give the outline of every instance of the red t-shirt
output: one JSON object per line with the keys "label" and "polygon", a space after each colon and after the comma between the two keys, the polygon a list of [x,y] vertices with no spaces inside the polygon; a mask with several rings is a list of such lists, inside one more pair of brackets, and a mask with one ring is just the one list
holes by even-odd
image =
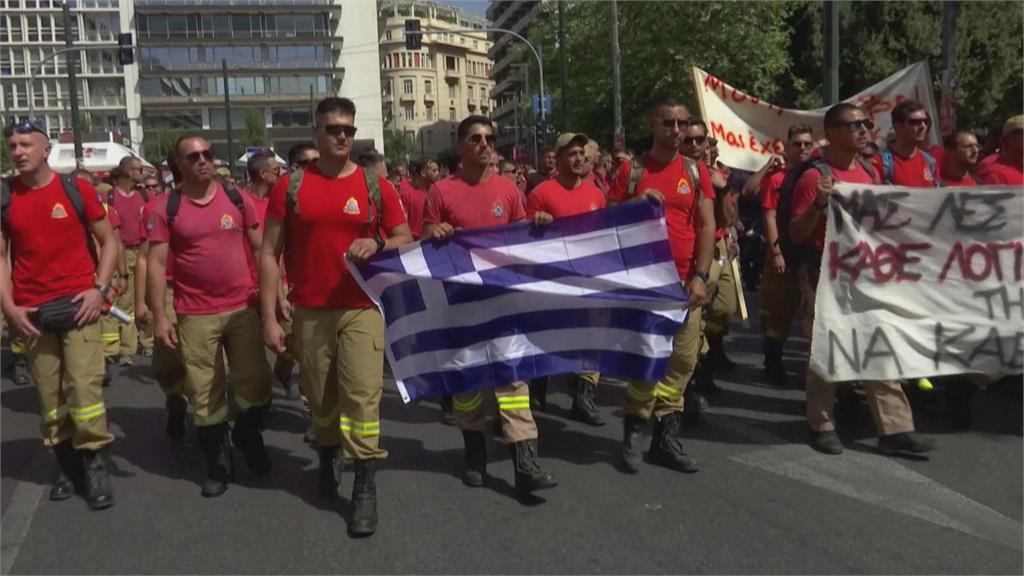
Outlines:
{"label": "red t-shirt", "polygon": [[[910,158],[905,158],[892,151],[893,168],[891,184],[900,186],[921,187],[934,187],[934,182],[936,177],[921,151],[917,150]],[[880,175],[884,178],[882,154],[872,156],[871,161]]]}
{"label": "red t-shirt", "polygon": [[563,218],[606,208],[605,196],[592,179],[583,180],[576,189],[565,188],[557,178],[540,183],[533,191],[526,202],[526,218],[531,220],[538,211],[545,212],[552,215],[556,219]]}
{"label": "red t-shirt", "polygon": [[983,163],[978,172],[978,179],[982,184],[999,185],[1013,185],[1017,186],[1024,185],[1024,172],[1019,164],[1015,166],[1007,162],[1001,156],[996,159],[987,163]]}
{"label": "red t-shirt", "polygon": [[946,187],[967,186],[977,186],[978,184],[974,177],[968,172],[962,178],[958,179],[952,177],[943,172],[941,176],[942,185]]}
{"label": "red t-shirt", "polygon": [[[11,181],[11,200],[8,216],[8,225],[4,233],[9,240],[14,259],[13,280],[13,298],[16,306],[35,307],[52,300],[84,291],[94,286],[96,266],[87,245],[88,237],[81,221],[65,192],[59,175],[55,174],[53,179],[43,187],[32,189],[22,184],[19,177]],[[91,223],[103,219],[106,213],[92,184],[79,178],[77,184],[83,200],[86,219]]]}
{"label": "red t-shirt", "polygon": [[778,204],[780,196],[782,184],[788,171],[780,168],[772,171],[763,178],[760,186],[761,192],[761,204],[763,212],[778,210]]}
{"label": "red t-shirt", "polygon": [[100,198],[100,204],[104,207],[107,217],[110,222],[112,227],[120,232],[121,227],[121,223],[120,219],[116,210],[110,210],[108,206]]}
{"label": "red t-shirt", "polygon": [[[158,197],[152,199],[144,206],[142,216],[142,221],[147,223],[150,221],[152,209],[159,199]],[[166,277],[169,282],[173,281],[173,254],[169,249],[167,256],[165,265],[166,273]],[[141,227],[142,231],[141,241],[143,242],[149,241],[148,226],[144,225]]]}
{"label": "red t-shirt", "polygon": [[[816,168],[810,168],[805,171],[796,183],[793,194],[793,218],[796,218],[808,210],[813,209],[812,205],[817,201],[817,184],[821,177],[821,173]],[[867,172],[860,162],[856,161],[852,170],[842,169],[829,162],[833,178],[839,182],[850,183],[873,184],[872,175]],[[825,212],[819,220],[817,229],[809,240],[803,243],[812,243],[819,251],[824,249],[826,226]]]}
{"label": "red t-shirt", "polygon": [[398,193],[408,223],[414,239],[419,239],[422,232],[425,204],[427,195],[426,191],[415,187],[410,180],[405,180],[401,183]]}
{"label": "red t-shirt", "polygon": [[181,204],[173,225],[174,231],[173,238],[167,223],[167,204],[171,195],[164,195],[151,202],[147,226],[150,243],[169,242],[169,252],[174,252],[174,304],[177,314],[210,315],[244,308],[251,297],[252,279],[245,253],[252,252],[244,231],[258,226],[257,211],[250,195],[242,193],[244,211],[242,215],[219,184],[213,197],[206,205],[199,205],[185,195],[181,195]]}
{"label": "red t-shirt", "polygon": [[115,187],[112,191],[114,202],[110,207],[116,211],[121,223],[121,239],[124,247],[137,247],[142,241],[141,235],[142,223],[142,210],[146,202],[138,190],[132,190],[130,196],[126,197]]}
{"label": "red t-shirt", "polygon": [[[709,170],[703,162],[698,163],[699,195],[693,192],[698,188],[691,182],[682,156],[678,155],[667,164],[648,157],[645,163],[643,174],[634,190],[637,195],[650,188],[660,191],[664,196],[669,241],[679,276],[685,282],[693,269],[700,210],[699,199],[713,200],[715,196]],[[621,202],[629,200],[628,193],[631,163],[623,162],[619,167],[608,195],[610,201]]]}
{"label": "red t-shirt", "polygon": [[434,184],[428,192],[425,213],[424,222],[432,224],[447,223],[455,228],[472,229],[499,225],[525,220],[525,199],[513,182],[496,174],[492,175],[474,186],[457,175],[450,176]]}
{"label": "red t-shirt", "polygon": [[[254,196],[247,190],[241,190],[240,193],[249,196],[253,202],[257,219],[257,228],[262,236],[265,220],[269,202],[269,196],[258,198]],[[253,293],[258,295],[259,279],[259,267],[251,251],[247,251],[247,261],[252,278],[253,288]]]}
{"label": "red t-shirt", "polygon": [[[372,208],[363,168],[359,167],[349,176],[328,179],[313,163],[305,169],[297,198],[299,213],[295,214],[286,197],[290,175],[280,179],[269,194],[268,220],[285,221],[285,242],[284,259],[290,288],[289,299],[296,306],[326,309],[372,308],[373,303],[360,287],[349,270],[345,254],[353,241],[360,238],[374,238],[374,225],[369,221]],[[382,233],[406,222],[395,188],[386,178],[379,178],[382,207]]]}

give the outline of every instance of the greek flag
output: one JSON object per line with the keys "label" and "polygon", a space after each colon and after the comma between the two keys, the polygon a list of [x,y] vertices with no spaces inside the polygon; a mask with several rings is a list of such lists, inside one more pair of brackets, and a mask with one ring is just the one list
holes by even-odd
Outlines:
{"label": "greek flag", "polygon": [[383,253],[351,270],[359,283],[382,311],[386,325],[386,355],[404,400],[483,389],[548,375],[593,371],[624,379],[657,380],[664,376],[674,335],[686,318],[686,296],[673,261],[662,207],[645,202],[636,202],[559,220],[544,228],[528,222],[456,232],[448,242],[423,241]]}

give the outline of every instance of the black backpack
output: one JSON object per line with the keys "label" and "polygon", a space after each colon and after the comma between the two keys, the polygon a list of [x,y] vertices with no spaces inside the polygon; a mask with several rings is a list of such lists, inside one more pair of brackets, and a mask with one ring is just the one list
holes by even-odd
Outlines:
{"label": "black backpack", "polygon": [[[180,188],[172,191],[168,199],[167,208],[166,221],[168,229],[172,231],[173,223],[180,209],[181,203],[181,194]],[[224,187],[224,190],[232,203],[243,217],[245,212],[243,199],[240,192],[236,189],[232,187]]]}
{"label": "black backpack", "polygon": [[[68,175],[60,175],[63,190],[83,227],[88,252],[96,265],[99,261],[92,235],[91,224],[86,216],[83,198],[75,177]],[[4,229],[8,229],[8,221],[12,195],[8,181],[3,181],[0,187],[0,224]],[[12,263],[14,258],[14,249],[13,245],[9,247]]]}
{"label": "black backpack", "polygon": [[[779,245],[788,266],[795,267],[801,263],[820,263],[821,253],[808,243],[795,243],[790,235],[789,226],[792,216],[793,196],[796,184],[806,171],[812,168],[818,170],[823,177],[832,175],[832,169],[823,157],[809,159],[796,168],[787,173],[780,188],[780,196],[776,216],[776,220],[779,238]],[[873,166],[858,155],[857,160],[860,164],[872,178],[873,183],[878,184],[877,174]]]}

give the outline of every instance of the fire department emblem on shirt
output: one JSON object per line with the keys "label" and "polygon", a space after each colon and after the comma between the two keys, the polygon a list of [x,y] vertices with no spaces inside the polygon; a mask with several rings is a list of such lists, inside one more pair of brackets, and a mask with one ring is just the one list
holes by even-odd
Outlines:
{"label": "fire department emblem on shirt", "polygon": [[677,186],[677,192],[681,194],[689,194],[691,191],[689,184],[685,178],[681,178]]}
{"label": "fire department emblem on shirt", "polygon": [[223,230],[229,230],[235,228],[235,223],[232,217],[227,214],[223,214],[220,220],[220,228]]}
{"label": "fire department emblem on shirt", "polygon": [[51,213],[51,219],[62,219],[68,217],[68,214],[64,206],[60,203],[56,203],[53,207]]}
{"label": "fire department emblem on shirt", "polygon": [[492,209],[492,213],[494,216],[499,218],[503,216],[504,212],[504,208],[500,202],[495,203]]}
{"label": "fire department emblem on shirt", "polygon": [[356,215],[360,214],[360,210],[359,205],[354,197],[350,197],[347,201],[343,209],[344,213],[352,215]]}

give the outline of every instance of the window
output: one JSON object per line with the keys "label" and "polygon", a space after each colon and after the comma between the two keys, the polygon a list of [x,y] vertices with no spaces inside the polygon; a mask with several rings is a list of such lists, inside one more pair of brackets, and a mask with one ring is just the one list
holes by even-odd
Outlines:
{"label": "window", "polygon": [[448,97],[451,99],[457,99],[460,97],[459,84],[448,84]]}
{"label": "window", "polygon": [[413,93],[413,79],[403,79],[403,94],[409,95]]}
{"label": "window", "polygon": [[456,108],[450,106],[449,111],[449,120],[453,122],[457,120],[456,112]]}
{"label": "window", "polygon": [[391,41],[392,39],[392,32],[391,30],[387,30],[385,33],[385,40],[387,41]]}
{"label": "window", "polygon": [[453,56],[445,56],[445,70],[458,70],[457,59]]}
{"label": "window", "polygon": [[415,116],[414,111],[414,107],[411,105],[404,105],[403,107],[405,120],[414,120]]}
{"label": "window", "polygon": [[382,88],[384,96],[391,96],[392,92],[391,81],[386,79],[382,84]]}
{"label": "window", "polygon": [[[210,129],[226,129],[226,116],[222,107],[210,107],[209,112]],[[238,130],[245,127],[246,121],[247,110],[243,108],[236,108],[231,111],[232,130]]]}
{"label": "window", "polygon": [[301,107],[297,108],[274,109],[272,112],[272,123],[274,127],[303,126],[312,126],[312,119],[308,108]]}
{"label": "window", "polygon": [[424,91],[425,95],[432,95],[432,81],[430,80],[425,80],[424,85]]}
{"label": "window", "polygon": [[433,106],[429,105],[428,104],[425,108],[425,119],[428,121],[433,121],[434,119],[434,113]]}

